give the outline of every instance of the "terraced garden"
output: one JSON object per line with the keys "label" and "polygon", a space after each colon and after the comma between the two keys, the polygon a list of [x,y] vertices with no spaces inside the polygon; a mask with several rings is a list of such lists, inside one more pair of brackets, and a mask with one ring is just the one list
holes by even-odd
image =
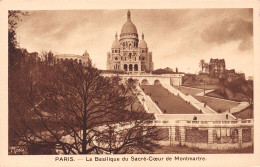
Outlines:
{"label": "terraced garden", "polygon": [[175,86],[173,87],[181,91],[182,93],[191,95],[199,101],[203,103],[206,102],[209,107],[218,112],[224,112],[234,107],[240,103],[238,103],[233,101],[217,98],[206,96],[197,96],[195,95],[204,91],[203,89],[196,89],[187,87],[179,86]]}
{"label": "terraced garden", "polygon": [[170,114],[197,114],[202,113],[190,104],[185,101],[180,97],[172,94],[166,89],[160,85],[140,85],[141,89],[143,90],[145,94],[149,95],[151,98],[157,105],[163,113]]}
{"label": "terraced garden", "polygon": [[223,112],[224,112],[238,105],[239,103],[231,101],[229,101],[221,99],[214,98],[205,96],[194,96],[195,98],[201,102],[206,102],[209,107],[216,111],[220,113]]}
{"label": "terraced garden", "polygon": [[186,95],[187,94],[194,96],[195,95],[204,91],[203,89],[192,88],[180,86],[173,86],[174,88],[179,90]]}

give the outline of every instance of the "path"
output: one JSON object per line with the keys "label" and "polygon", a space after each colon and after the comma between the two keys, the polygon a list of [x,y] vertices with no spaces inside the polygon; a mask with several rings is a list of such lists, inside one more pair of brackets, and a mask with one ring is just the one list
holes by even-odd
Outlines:
{"label": "path", "polygon": [[240,102],[240,104],[234,107],[229,110],[227,110],[224,112],[222,113],[231,113],[231,114],[239,112],[243,110],[249,106],[249,103],[247,102]]}
{"label": "path", "polygon": [[162,112],[158,107],[151,99],[149,96],[145,95],[145,94],[138,85],[137,88],[137,89],[139,93],[138,98],[140,102],[144,107],[144,109],[145,109],[147,113],[162,114]]}

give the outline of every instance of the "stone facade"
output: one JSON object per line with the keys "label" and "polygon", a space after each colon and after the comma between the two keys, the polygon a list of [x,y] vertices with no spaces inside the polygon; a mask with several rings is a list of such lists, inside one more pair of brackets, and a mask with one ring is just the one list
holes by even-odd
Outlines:
{"label": "stone facade", "polygon": [[141,85],[156,85],[160,84],[165,85],[173,85],[180,86],[182,82],[182,78],[183,74],[165,74],[157,75],[142,73],[144,74],[136,74],[132,73],[128,74],[122,74],[102,73],[101,75],[105,77],[118,76],[122,78],[125,81],[129,79],[136,79],[139,83]]}
{"label": "stone facade", "polygon": [[244,80],[245,78],[245,74],[243,73],[236,73],[234,69],[230,69],[232,70],[226,70],[225,72],[225,76],[228,82],[229,81],[230,82],[234,80],[240,79]]}
{"label": "stone facade", "polygon": [[223,59],[210,59],[209,66],[209,75],[220,78],[224,78],[225,76],[225,60]]}
{"label": "stone facade", "polygon": [[135,26],[132,22],[131,19],[131,14],[129,10],[127,13],[127,19],[126,23],[122,26],[120,37],[118,41],[118,37],[117,33],[116,33],[114,41],[111,48],[111,52],[107,52],[107,70],[124,71],[128,73],[140,73],[153,71],[153,69],[152,52],[149,52],[148,49],[146,41],[144,39],[144,34],[142,34],[142,40],[139,41],[137,30]]}
{"label": "stone facade", "polygon": [[89,55],[87,51],[84,51],[86,52],[82,55],[68,54],[58,54],[54,55],[55,61],[57,63],[59,63],[61,61],[70,60],[74,60],[78,63],[83,65],[87,65],[90,60]]}

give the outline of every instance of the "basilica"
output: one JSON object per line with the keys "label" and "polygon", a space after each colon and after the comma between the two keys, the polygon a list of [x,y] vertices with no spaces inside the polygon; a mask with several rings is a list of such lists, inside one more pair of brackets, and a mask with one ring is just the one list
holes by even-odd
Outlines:
{"label": "basilica", "polygon": [[139,39],[136,27],[131,20],[131,14],[129,10],[127,13],[127,20],[123,26],[122,27],[120,36],[119,40],[116,32],[115,37],[115,38],[112,44],[111,50],[112,51],[107,53],[107,70],[124,71],[128,73],[142,73],[154,71],[153,70],[152,52],[149,52],[148,49],[146,41],[144,39],[144,34],[142,34],[142,38],[140,41]]}

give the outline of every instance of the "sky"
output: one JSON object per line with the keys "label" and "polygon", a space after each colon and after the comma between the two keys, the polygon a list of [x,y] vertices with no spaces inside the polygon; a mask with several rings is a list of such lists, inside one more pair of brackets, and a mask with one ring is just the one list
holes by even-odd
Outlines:
{"label": "sky", "polygon": [[[179,71],[191,73],[199,73],[199,60],[204,59],[207,63],[212,58],[225,59],[226,65],[226,69],[234,69],[238,72],[242,72],[249,76],[253,76],[253,62],[254,58],[253,53],[253,9],[224,9],[147,9],[143,10],[139,9],[130,9],[132,22],[136,25],[140,40],[143,32],[150,52],[153,54],[154,69],[170,67],[175,70],[177,66]],[[36,11],[29,11],[29,15],[22,18],[22,22],[18,23],[17,36],[21,47],[25,48],[30,52],[39,52],[52,50],[55,53],[62,53],[82,55],[87,50],[94,64],[101,69],[106,69],[107,52],[111,51],[112,42],[115,38],[115,33],[121,34],[121,29],[127,18],[127,10],[58,10],[54,11],[46,10],[38,10]]]}

